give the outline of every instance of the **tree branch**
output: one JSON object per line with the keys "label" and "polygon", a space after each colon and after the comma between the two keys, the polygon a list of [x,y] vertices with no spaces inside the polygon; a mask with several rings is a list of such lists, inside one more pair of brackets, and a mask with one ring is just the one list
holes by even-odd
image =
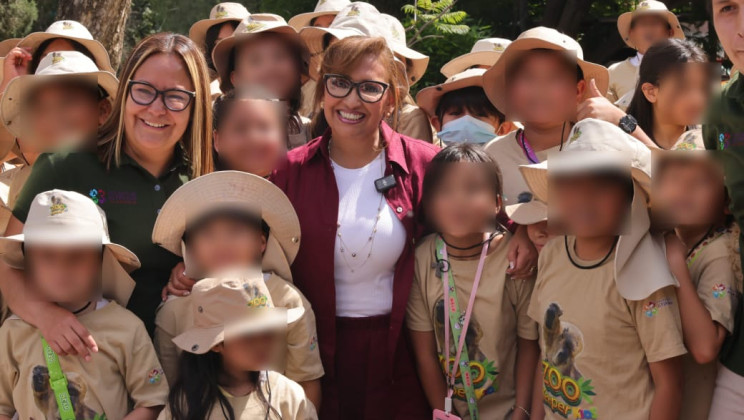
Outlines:
{"label": "tree branch", "polygon": [[[419,41],[416,39],[425,39],[421,37],[423,30],[442,17],[443,15],[451,10],[457,2],[459,0],[452,0],[452,3],[441,11],[431,20],[427,22],[419,28],[413,26],[415,33],[411,39],[408,43],[409,48],[410,47]],[[418,7],[418,5],[415,6]]]}

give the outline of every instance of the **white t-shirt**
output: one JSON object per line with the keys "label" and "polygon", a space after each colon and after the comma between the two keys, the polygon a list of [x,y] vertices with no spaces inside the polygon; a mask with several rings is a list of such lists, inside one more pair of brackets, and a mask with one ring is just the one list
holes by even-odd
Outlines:
{"label": "white t-shirt", "polygon": [[[374,181],[383,177],[385,166],[384,153],[380,153],[371,163],[359,169],[346,169],[332,162],[339,194],[338,228],[335,245],[334,264],[337,315],[343,317],[366,317],[389,314],[392,308],[393,294],[393,277],[396,263],[404,248],[406,237],[405,228],[383,197],[376,189]],[[376,227],[377,231],[373,234],[379,207],[380,219]]]}

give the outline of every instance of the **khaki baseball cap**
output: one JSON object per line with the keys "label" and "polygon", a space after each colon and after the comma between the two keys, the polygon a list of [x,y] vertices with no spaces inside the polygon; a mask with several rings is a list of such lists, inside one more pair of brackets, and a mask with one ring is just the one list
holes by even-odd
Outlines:
{"label": "khaki baseball cap", "polygon": [[175,344],[185,351],[197,354],[207,353],[213,347],[228,339],[249,335],[286,329],[287,325],[297,321],[304,313],[304,308],[275,308],[262,274],[259,270],[255,270],[222,275],[216,278],[209,278],[198,281],[194,286],[190,295],[194,324],[181,334],[172,339]]}
{"label": "khaki baseball cap", "polygon": [[201,48],[205,48],[206,33],[212,26],[228,22],[239,22],[250,15],[249,11],[242,4],[233,2],[225,2],[215,5],[211,10],[208,19],[203,19],[198,21],[192,25],[189,31],[189,37]]}
{"label": "khaki baseball cap", "polygon": [[668,9],[664,3],[660,1],[650,0],[644,0],[638,4],[634,11],[624,13],[620,15],[617,21],[618,30],[622,38],[628,46],[635,49],[635,47],[630,40],[629,34],[631,29],[632,21],[637,17],[642,16],[655,15],[660,16],[666,20],[673,32],[673,38],[685,39],[685,34],[676,15]]}
{"label": "khaki baseball cap", "polygon": [[54,21],[44,32],[37,32],[29,34],[18,43],[18,47],[26,47],[34,51],[45,41],[50,39],[63,38],[78,42],[90,51],[94,58],[96,64],[99,69],[115,74],[116,73],[111,65],[109,56],[105,47],[99,42],[95,40],[87,28],[79,22],[71,20]]}
{"label": "khaki baseball cap", "polygon": [[494,65],[501,55],[511,42],[510,40],[502,38],[488,38],[478,40],[473,46],[470,52],[455,58],[443,65],[440,72],[446,77],[450,77],[458,73],[460,73],[472,67],[479,66],[485,66],[490,67]]}

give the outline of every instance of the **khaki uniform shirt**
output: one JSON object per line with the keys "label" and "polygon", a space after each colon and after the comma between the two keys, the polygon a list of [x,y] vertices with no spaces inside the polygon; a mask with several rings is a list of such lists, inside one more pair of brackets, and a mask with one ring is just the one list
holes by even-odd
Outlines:
{"label": "khaki uniform shirt", "polygon": [[630,62],[632,57],[612,65],[608,69],[610,78],[607,98],[614,103],[624,97],[627,93],[635,90],[638,79],[639,71],[639,66],[635,66]]}
{"label": "khaki uniform shirt", "polygon": [[[474,385],[481,419],[504,419],[510,412],[515,402],[515,369],[518,337],[535,341],[538,336],[536,323],[528,317],[527,310],[535,280],[514,280],[504,273],[508,267],[507,257],[509,234],[506,235],[487,256],[474,304],[473,314],[468,329],[466,343],[468,347],[471,371],[475,372]],[[436,261],[435,235],[430,235],[422,241],[416,250],[415,278],[409,299],[407,314],[407,326],[414,331],[431,331],[435,333],[440,363],[444,367],[444,322],[448,321],[444,310],[443,281],[432,266]],[[479,259],[460,259],[449,257],[450,269],[454,275],[460,309],[465,311],[471,294]],[[465,419],[470,419],[461,379],[458,377],[453,398],[454,405],[459,415]],[[454,339],[450,338],[450,362],[454,361],[456,349]]]}

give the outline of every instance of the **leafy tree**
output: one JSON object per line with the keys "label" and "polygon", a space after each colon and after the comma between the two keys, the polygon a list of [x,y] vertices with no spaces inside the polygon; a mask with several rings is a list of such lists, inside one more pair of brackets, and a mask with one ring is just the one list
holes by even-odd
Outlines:
{"label": "leafy tree", "polygon": [[38,11],[34,0],[0,0],[0,9],[2,9],[2,13],[0,13],[0,39],[15,38],[22,37],[31,31],[32,26],[38,17]]}
{"label": "leafy tree", "polygon": [[[415,4],[407,4],[402,7],[402,10],[408,18],[408,24],[407,31],[410,35],[408,38],[408,46],[412,47],[422,41],[428,39],[441,39],[448,35],[463,35],[468,33],[469,27],[463,23],[467,16],[467,12],[454,10],[453,7],[458,0],[441,0],[437,1],[425,0],[416,0]],[[433,33],[424,34],[429,27],[433,28]]]}

